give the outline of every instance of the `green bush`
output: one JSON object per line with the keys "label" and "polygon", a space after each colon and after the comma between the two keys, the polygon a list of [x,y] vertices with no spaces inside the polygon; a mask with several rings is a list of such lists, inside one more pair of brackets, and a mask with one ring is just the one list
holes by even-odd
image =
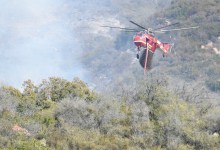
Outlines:
{"label": "green bush", "polygon": [[42,105],[42,101],[49,99],[55,102],[61,101],[64,98],[68,97],[68,96],[85,98],[85,99],[89,100],[93,100],[95,97],[95,93],[89,90],[89,89],[86,84],[82,81],[78,79],[73,79],[75,80],[71,82],[61,78],[56,77],[52,77],[48,79],[50,80],[43,80],[41,84],[40,84],[38,88],[37,99],[37,103],[38,105]]}

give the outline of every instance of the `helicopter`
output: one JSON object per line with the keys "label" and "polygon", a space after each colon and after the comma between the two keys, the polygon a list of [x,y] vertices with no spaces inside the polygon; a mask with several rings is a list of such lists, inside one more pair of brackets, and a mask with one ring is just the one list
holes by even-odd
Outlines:
{"label": "helicopter", "polygon": [[[152,62],[153,56],[156,50],[159,49],[163,52],[163,57],[167,56],[168,54],[171,50],[174,44],[163,42],[159,41],[155,36],[154,34],[157,33],[164,33],[174,31],[186,30],[199,28],[199,26],[195,26],[179,28],[164,30],[164,28],[165,28],[179,24],[181,24],[178,22],[157,28],[154,29],[150,28],[146,28],[143,26],[134,22],[135,21],[131,21],[129,22],[140,28],[140,30],[136,29],[119,27],[107,26],[101,26],[103,27],[114,28],[124,30],[127,32],[137,32],[135,36],[134,34],[133,40],[135,47],[136,45],[137,53],[137,59],[139,59],[140,66],[141,65],[144,69],[144,74],[146,74],[146,71],[152,69]],[[141,51],[141,55],[140,53]]]}

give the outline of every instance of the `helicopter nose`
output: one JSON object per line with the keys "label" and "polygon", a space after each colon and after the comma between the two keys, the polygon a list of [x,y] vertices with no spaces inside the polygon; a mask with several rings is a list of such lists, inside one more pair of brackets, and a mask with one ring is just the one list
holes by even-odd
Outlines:
{"label": "helicopter nose", "polygon": [[138,47],[142,46],[141,45],[141,41],[142,43],[141,37],[137,35],[138,36],[135,36],[133,40],[134,40],[134,44]]}

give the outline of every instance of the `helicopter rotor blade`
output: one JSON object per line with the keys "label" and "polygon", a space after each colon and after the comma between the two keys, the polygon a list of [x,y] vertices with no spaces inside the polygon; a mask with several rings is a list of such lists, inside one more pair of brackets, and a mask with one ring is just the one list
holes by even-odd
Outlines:
{"label": "helicopter rotor blade", "polygon": [[154,33],[157,33],[162,34],[166,32],[159,30],[154,31],[156,30],[151,31]]}
{"label": "helicopter rotor blade", "polygon": [[[142,31],[138,30],[133,30],[125,29],[121,29],[120,32],[137,32],[135,33],[140,32]],[[116,27],[116,29],[117,29],[117,28]],[[120,28],[119,27],[119,29],[120,29]]]}
{"label": "helicopter rotor blade", "polygon": [[169,25],[163,26],[155,29],[153,30],[157,30],[161,29],[171,26],[173,26],[181,23],[177,22]]}
{"label": "helicopter rotor blade", "polygon": [[148,29],[134,22],[130,20],[131,23],[145,30],[149,30]]}
{"label": "helicopter rotor blade", "polygon": [[113,28],[125,30],[138,32],[140,30],[129,28],[118,27],[108,26],[100,26],[102,27]]}
{"label": "helicopter rotor blade", "polygon": [[193,27],[179,28],[175,29],[163,30],[159,30],[157,31],[161,32],[159,31],[164,32],[177,31],[183,30],[196,29],[200,27],[198,26],[193,26]]}

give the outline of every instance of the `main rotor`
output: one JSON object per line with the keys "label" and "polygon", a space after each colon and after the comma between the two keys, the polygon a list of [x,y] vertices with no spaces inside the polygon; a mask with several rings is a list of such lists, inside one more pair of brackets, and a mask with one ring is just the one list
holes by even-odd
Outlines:
{"label": "main rotor", "polygon": [[165,28],[176,25],[181,24],[178,22],[171,24],[170,24],[160,27],[152,29],[154,28],[147,28],[141,25],[136,23],[136,22],[130,20],[129,22],[135,25],[141,29],[127,28],[122,27],[108,26],[101,26],[103,27],[114,28],[122,30],[126,32],[144,32],[149,34],[156,33],[164,33],[174,31],[186,30],[199,28],[199,26],[195,26],[185,27],[172,29],[164,30],[164,28]]}

